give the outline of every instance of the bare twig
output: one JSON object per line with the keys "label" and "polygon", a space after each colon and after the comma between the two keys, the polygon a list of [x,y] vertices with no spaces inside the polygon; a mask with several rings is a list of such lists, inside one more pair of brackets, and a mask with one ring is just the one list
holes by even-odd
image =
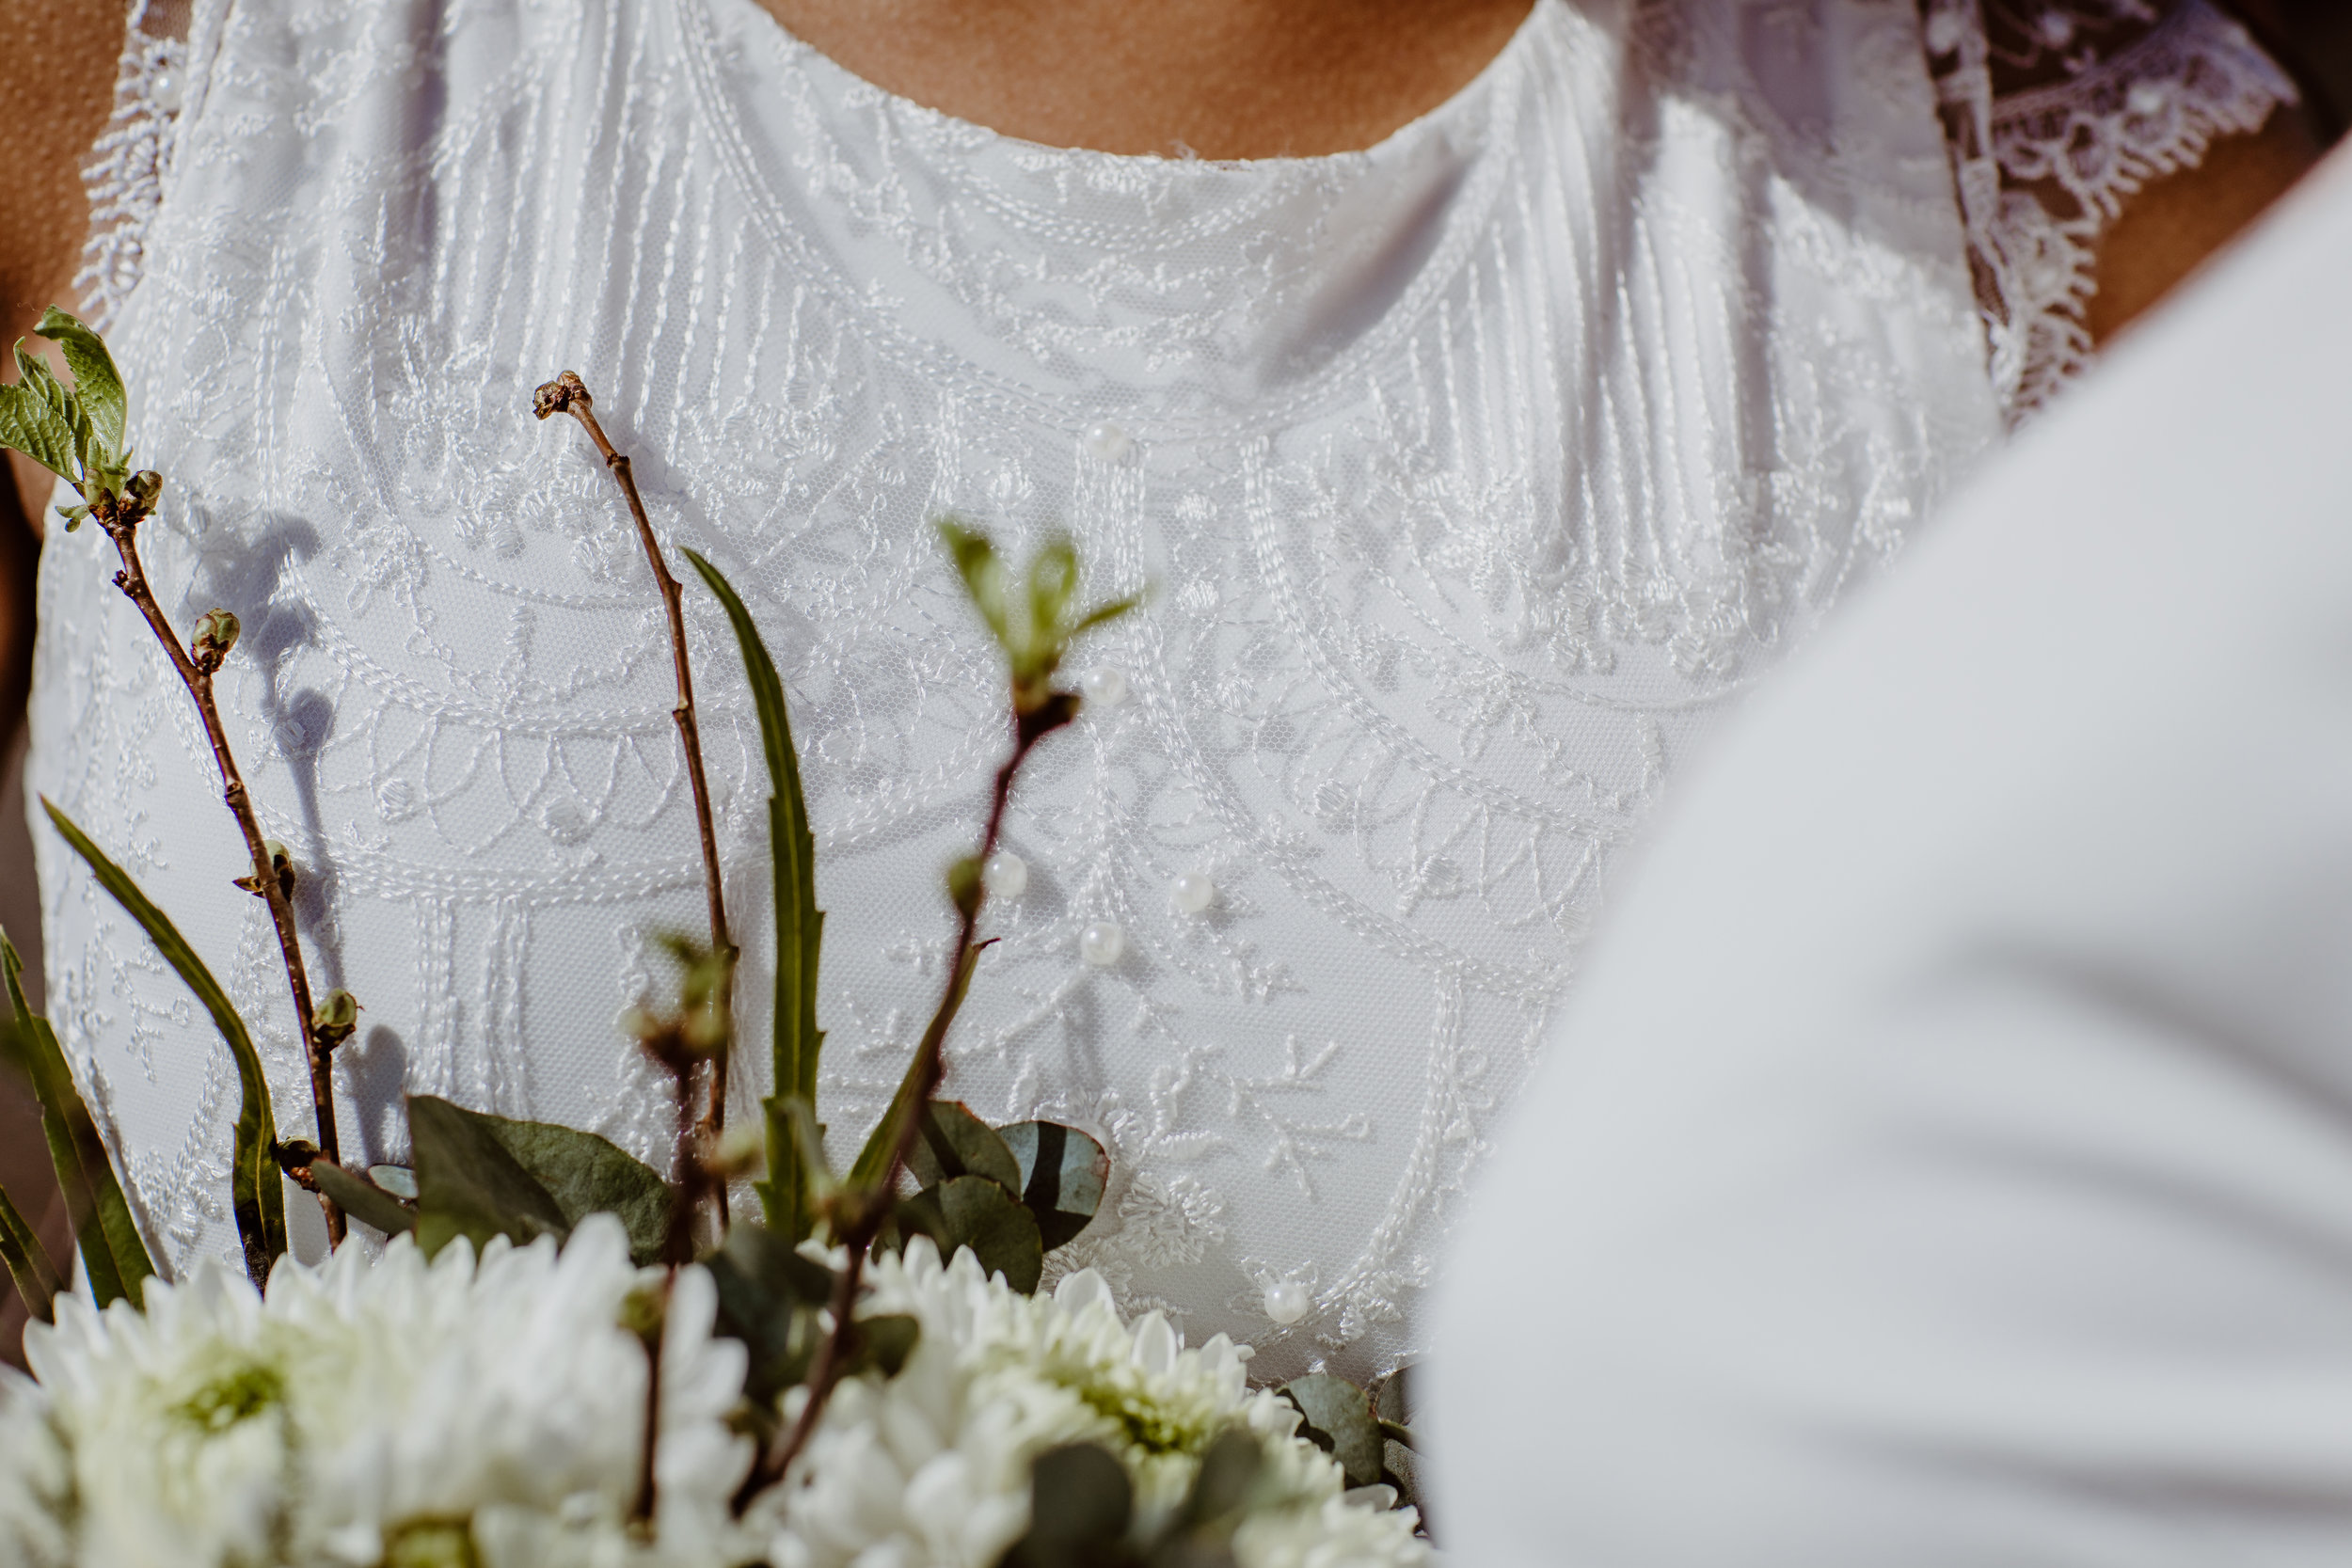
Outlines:
{"label": "bare twig", "polygon": [[[712,948],[727,962],[729,976],[739,951],[731,940],[723,903],[721,863],[701,746],[687,641],[681,584],[669,570],[634,481],[630,459],[613,448],[594,414],[592,396],[578,373],[567,370],[535,390],[533,409],[540,420],[567,412],[579,420],[617,482],[632,517],[665,608],[670,632],[677,696],[673,714],[689,771],[702,848]],[[732,1038],[713,1056],[708,1108],[703,1120],[713,1141],[723,1129]],[[724,1183],[716,1183],[713,1195],[722,1225],[727,1220]]]}
{"label": "bare twig", "polygon": [[[853,1312],[869,1247],[894,1213],[898,1182],[920,1133],[925,1112],[944,1075],[944,1040],[964,998],[980,946],[975,940],[985,895],[985,884],[976,879],[968,895],[959,899],[959,931],[940,1000],[918,1047],[915,1092],[907,1100],[888,1166],[875,1189],[842,1196],[839,1239],[848,1250],[847,1265],[836,1278],[831,1303],[832,1329],[816,1353],[807,1380],[808,1398],[788,1431],[761,1458],[736,1496],[739,1510],[763,1489],[782,1479],[809,1440],[854,1350]],[[1079,700],[1073,694],[1056,692],[1031,712],[1017,713],[1014,750],[997,771],[976,864],[984,866],[998,846],[1011,787],[1020,769],[1038,742],[1076,717]]]}
{"label": "bare twig", "polygon": [[[228,653],[225,642],[210,641],[194,655],[183,644],[149,585],[136,546],[136,528],[150,511],[155,481],[150,486],[119,496],[102,494],[89,512],[114,543],[123,565],[112,579],[143,614],[196,704],[223,783],[225,803],[239,825],[255,870],[248,885],[268,906],[282,957],[309,1066],[319,1150],[328,1159],[340,1162],[330,1064],[332,1043],[320,1029],[301,951],[291,896],[292,876],[273,863],[223,725],[214,692],[214,676]],[[340,1245],[347,1229],[340,1207],[322,1195],[319,1199],[333,1244]]]}

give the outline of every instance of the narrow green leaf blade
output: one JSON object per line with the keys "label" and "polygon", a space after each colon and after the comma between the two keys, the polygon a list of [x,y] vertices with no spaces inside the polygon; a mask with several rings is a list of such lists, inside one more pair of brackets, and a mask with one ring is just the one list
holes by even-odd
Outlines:
{"label": "narrow green leaf blade", "polygon": [[258,1286],[265,1284],[271,1268],[288,1248],[282,1181],[275,1154],[278,1139],[269,1088],[259,1055],[239,1016],[208,968],[166,914],[65,814],[44,798],[41,803],[53,822],[118,903],[143,927],[161,954],[208,1010],[236,1064],[241,1085],[241,1110],[235,1126],[231,1167],[231,1196],[248,1273]]}
{"label": "narrow green leaf blade", "polygon": [[337,1204],[348,1216],[367,1224],[389,1237],[417,1228],[417,1212],[370,1179],[319,1156],[310,1164],[310,1174],[322,1195]]}
{"label": "narrow green leaf blade", "polygon": [[25,1302],[29,1312],[43,1323],[54,1322],[53,1298],[65,1288],[63,1277],[41,1244],[35,1230],[17,1209],[5,1190],[0,1188],[0,1261],[4,1261],[17,1290]]}
{"label": "narrow green leaf blade", "polygon": [[904,1122],[915,1110],[927,1057],[937,1049],[969,989],[981,947],[967,948],[960,962],[946,1006],[936,1015],[917,1048],[888,1107],[868,1136],[850,1172],[848,1185],[870,1189],[880,1185],[886,1175]]}
{"label": "narrow green leaf blade", "polygon": [[119,1298],[142,1304],[144,1281],[156,1272],[113,1168],[96,1122],[82,1100],[59,1043],[47,1021],[31,1012],[22,984],[22,961],[4,932],[0,932],[0,972],[4,972],[10,1007],[0,1039],[8,1059],[31,1081],[41,1109],[44,1133],[60,1187],[65,1194],[92,1294],[101,1307]]}
{"label": "narrow green leaf blade", "polygon": [[814,839],[809,828],[803,784],[781,679],[749,610],[724,576],[697,551],[684,549],[685,557],[723,605],[738,641],[759,721],[771,788],[770,813],[776,940],[772,1101],[767,1110],[769,1179],[758,1187],[770,1224],[796,1242],[808,1236],[814,1223],[804,1174],[813,1153],[800,1148],[800,1129],[778,1102],[797,1097],[815,1106],[823,1036],[817,1023],[817,993],[824,916],[816,902]]}
{"label": "narrow green leaf blade", "polygon": [[571,1226],[552,1195],[515,1157],[486,1123],[491,1119],[437,1098],[410,1096],[407,1104],[414,1166],[419,1187],[418,1242],[430,1257],[462,1235],[471,1240],[478,1249],[501,1234],[522,1245],[543,1235],[567,1236]]}
{"label": "narrow green leaf blade", "polygon": [[73,392],[97,431],[105,438],[108,456],[119,460],[123,453],[127,402],[121,379],[101,336],[75,317],[52,306],[46,309],[35,329],[38,335],[58,342],[74,381]]}

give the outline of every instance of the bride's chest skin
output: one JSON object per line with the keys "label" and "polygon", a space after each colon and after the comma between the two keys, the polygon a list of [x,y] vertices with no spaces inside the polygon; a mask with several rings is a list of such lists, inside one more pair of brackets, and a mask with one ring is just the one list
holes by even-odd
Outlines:
{"label": "bride's chest skin", "polygon": [[[149,450],[180,496],[152,553],[187,602],[239,596],[251,657],[223,684],[269,831],[307,860],[310,941],[370,1011],[342,1065],[353,1141],[391,1157],[402,1088],[595,1128],[646,1151],[665,1136],[657,1085],[624,1049],[613,1018],[660,979],[653,938],[699,918],[693,828],[670,722],[667,642],[626,513],[574,430],[530,418],[530,387],[567,365],[585,374],[666,539],[707,552],[749,599],[787,679],[818,843],[828,1123],[850,1139],[876,1115],[914,1045],[948,933],[939,872],[968,846],[1002,736],[1002,670],[937,552],[928,519],[951,511],[1021,551],[1057,528],[1075,536],[1098,593],[1151,585],[1152,603],[1083,651],[1091,705],[1024,779],[1007,837],[1025,863],[953,1043],[950,1088],[993,1120],[1046,1114],[1096,1131],[1118,1167],[1108,1215],[1078,1248],[1126,1297],[1266,1345],[1271,1375],[1328,1353],[1359,1369],[1411,1346],[1406,1311],[1629,838],[1717,711],[1897,542],[1993,422],[1956,252],[1901,243],[1909,196],[1829,214],[1826,176],[1648,80],[1613,33],[1549,4],[1471,92],[1367,157],[1244,167],[1051,153],[914,110],[794,48],[745,0],[571,16],[516,7],[516,67],[465,84],[408,158],[318,125],[393,126],[395,73],[253,73],[194,127],[136,312]],[[95,555],[68,546],[47,570],[42,782],[195,925],[221,906],[200,746],[103,591]],[[183,1256],[226,1224],[201,1198],[230,1085],[182,1001],[103,908],[53,881],[58,994],[132,1143],[135,1184]],[[691,626],[744,974],[744,1104],[766,1082],[765,772],[723,622],[698,595]],[[298,1084],[261,934],[232,903],[208,948]],[[1913,125],[1900,102],[1840,110],[1889,137]],[[1295,1284],[1310,1310],[1278,1326],[1267,1291]]]}
{"label": "bride's chest skin", "polygon": [[1316,155],[1368,148],[1452,98],[1500,53],[1529,12],[1531,0],[1171,0],[1143,8],[1120,0],[760,0],[786,28],[857,75],[895,94],[1010,136],[1054,147],[1226,159]]}

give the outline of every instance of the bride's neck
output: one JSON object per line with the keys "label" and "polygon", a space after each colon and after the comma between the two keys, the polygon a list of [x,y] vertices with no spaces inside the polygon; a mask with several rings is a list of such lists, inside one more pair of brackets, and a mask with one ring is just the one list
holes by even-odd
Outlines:
{"label": "bride's neck", "polygon": [[1321,154],[1368,147],[1459,91],[1504,47],[1534,0],[760,0],[788,30],[858,75],[893,93],[1025,140],[1123,153],[1189,152],[1218,159]]}

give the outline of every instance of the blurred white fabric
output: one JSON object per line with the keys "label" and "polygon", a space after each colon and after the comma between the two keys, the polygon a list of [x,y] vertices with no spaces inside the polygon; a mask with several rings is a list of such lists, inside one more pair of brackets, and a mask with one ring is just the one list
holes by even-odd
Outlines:
{"label": "blurred white fabric", "polygon": [[1748,709],[1681,799],[1593,960],[1485,1181],[1438,1303],[1433,1387],[1438,1524],[1456,1561],[1623,1568],[2344,1563],[2352,1548],[2352,169],[2342,156],[2253,241],[2127,345],[1947,515],[1924,548]]}

